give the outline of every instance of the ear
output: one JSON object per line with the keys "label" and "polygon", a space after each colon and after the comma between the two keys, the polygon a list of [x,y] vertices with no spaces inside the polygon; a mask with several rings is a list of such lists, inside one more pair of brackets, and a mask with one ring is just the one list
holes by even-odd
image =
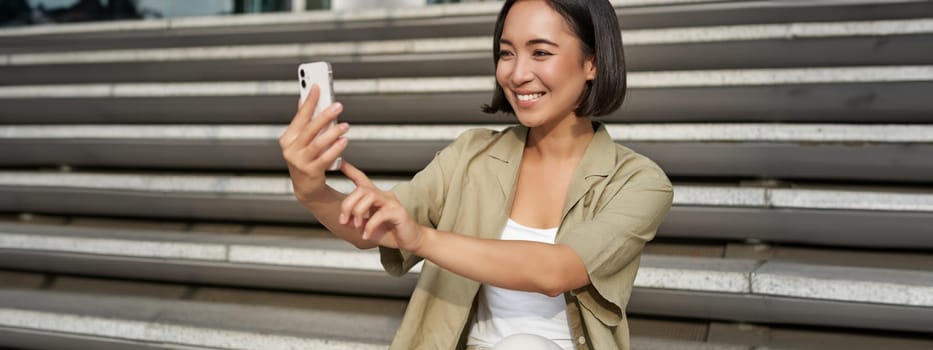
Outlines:
{"label": "ear", "polygon": [[596,64],[594,56],[590,56],[584,60],[584,69],[586,77],[586,80],[591,81],[596,78]]}

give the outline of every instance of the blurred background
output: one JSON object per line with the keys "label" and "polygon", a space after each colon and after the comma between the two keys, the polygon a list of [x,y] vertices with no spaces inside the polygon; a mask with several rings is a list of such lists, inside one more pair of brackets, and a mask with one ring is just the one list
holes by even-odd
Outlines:
{"label": "blurred background", "polygon": [[474,2],[479,1],[441,0],[343,0],[339,1],[323,0],[199,0],[195,1],[179,0],[3,0],[0,4],[0,25],[5,26],[114,20],[170,18],[255,13],[284,12],[300,12],[310,10],[338,10],[371,7],[417,7],[432,4]]}
{"label": "blurred background", "polygon": [[[331,237],[295,199],[277,140],[295,112],[298,98],[297,65],[322,59],[332,63],[336,98],[346,106],[341,118],[352,124],[345,158],[370,173],[384,189],[410,177],[462,131],[475,127],[503,128],[515,119],[480,112],[494,88],[491,35],[501,1],[205,0],[0,0],[0,347],[20,349],[386,349],[397,327],[419,270],[395,279],[382,272],[376,251],[359,251]],[[635,349],[932,349],[933,340],[933,2],[914,0],[614,0],[625,43],[629,90],[622,110],[602,118],[615,140],[659,162],[675,183],[674,208],[645,252],[627,311]],[[336,175],[327,181],[346,192],[353,184]]]}

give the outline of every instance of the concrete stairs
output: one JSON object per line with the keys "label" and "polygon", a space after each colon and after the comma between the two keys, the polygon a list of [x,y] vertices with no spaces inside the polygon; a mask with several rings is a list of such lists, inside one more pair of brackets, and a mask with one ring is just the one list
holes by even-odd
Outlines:
{"label": "concrete stairs", "polygon": [[[490,35],[499,3],[477,3],[409,9],[246,16],[13,28],[0,33],[0,346],[45,349],[374,349],[388,346],[418,272],[396,279],[382,273],[375,251],[359,251],[331,237],[294,199],[276,140],[294,113],[297,97],[293,68],[301,62],[326,58],[334,63],[337,99],[347,106],[343,119],[352,123],[347,158],[374,176],[385,189],[410,176],[463,130],[474,127],[502,128],[513,119],[479,112],[493,86]],[[933,44],[933,2],[868,0],[793,2],[753,1],[643,0],[614,2],[622,22],[631,85],[624,109],[603,119],[614,139],[658,161],[675,182],[674,208],[645,255],[628,311],[636,349],[923,349],[933,347],[933,121]],[[335,176],[328,182],[346,191],[350,182]]]}

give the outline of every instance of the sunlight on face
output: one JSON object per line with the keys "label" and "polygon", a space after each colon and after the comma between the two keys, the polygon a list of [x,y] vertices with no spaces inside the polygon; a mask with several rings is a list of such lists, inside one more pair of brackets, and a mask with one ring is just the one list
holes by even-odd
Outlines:
{"label": "sunlight on face", "polygon": [[529,127],[559,124],[566,119],[575,117],[574,111],[587,82],[595,77],[595,70],[592,59],[583,57],[580,42],[564,18],[543,0],[517,1],[506,15],[500,45],[500,56],[496,70],[497,81],[522,124]]}

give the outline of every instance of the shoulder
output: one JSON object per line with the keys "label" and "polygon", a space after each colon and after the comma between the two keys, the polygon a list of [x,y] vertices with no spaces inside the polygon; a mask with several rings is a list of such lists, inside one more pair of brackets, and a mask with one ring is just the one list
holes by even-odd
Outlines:
{"label": "shoulder", "polygon": [[493,143],[499,139],[512,135],[517,135],[520,131],[521,127],[517,126],[509,126],[500,130],[488,128],[471,128],[464,131],[454,140],[453,144],[478,145],[487,145]]}
{"label": "shoulder", "polygon": [[660,166],[649,158],[613,140],[607,129],[604,125],[600,125],[594,138],[595,149],[589,151],[593,153],[585,157],[587,166],[591,168],[584,170],[586,174],[605,176],[606,181],[617,186],[632,183],[654,182],[655,186],[670,189],[671,184],[667,176]]}
{"label": "shoulder", "polygon": [[462,148],[470,148],[487,144],[493,140],[501,131],[499,131],[487,128],[472,128],[464,131],[459,134],[450,145],[451,147]]}
{"label": "shoulder", "polygon": [[463,131],[447,148],[454,150],[463,155],[476,154],[481,153],[504,140],[508,140],[512,141],[521,138],[522,127],[518,126],[511,126],[498,130],[487,128],[473,128]]}
{"label": "shoulder", "polygon": [[614,148],[615,158],[615,170],[612,177],[616,179],[623,179],[643,181],[655,181],[659,185],[670,188],[671,184],[666,174],[661,167],[649,158],[623,145],[616,143]]}

